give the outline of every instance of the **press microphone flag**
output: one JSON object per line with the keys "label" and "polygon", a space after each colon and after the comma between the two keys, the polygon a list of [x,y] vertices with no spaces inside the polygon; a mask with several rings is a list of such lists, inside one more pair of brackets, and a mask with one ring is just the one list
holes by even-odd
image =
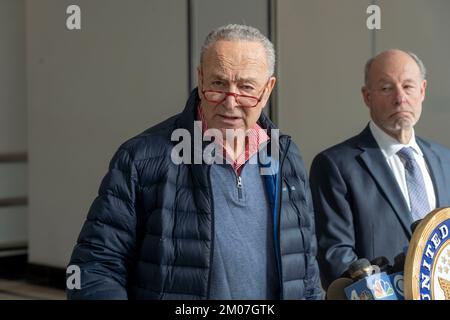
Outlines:
{"label": "press microphone flag", "polygon": [[389,274],[389,277],[393,288],[397,297],[397,300],[404,300],[404,275],[403,270],[402,272],[392,273],[394,274]]}
{"label": "press microphone flag", "polygon": [[403,273],[401,272],[395,274],[389,275],[384,272],[376,273],[357,281],[344,289],[346,295],[349,300],[403,300]]}

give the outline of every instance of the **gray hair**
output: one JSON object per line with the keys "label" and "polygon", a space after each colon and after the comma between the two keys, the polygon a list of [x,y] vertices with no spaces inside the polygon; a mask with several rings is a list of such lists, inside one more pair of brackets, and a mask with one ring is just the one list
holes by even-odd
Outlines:
{"label": "gray hair", "polygon": [[274,74],[276,56],[275,55],[275,51],[272,42],[257,29],[250,26],[234,24],[227,24],[229,25],[222,26],[210,32],[206,38],[201,49],[200,64],[203,62],[205,53],[211,46],[211,45],[220,40],[231,41],[242,41],[257,42],[262,45],[266,53],[269,76]]}
{"label": "gray hair", "polygon": [[[419,68],[420,73],[422,80],[426,80],[426,69],[422,61],[421,60],[415,53],[408,51],[399,50],[409,55],[416,63]],[[364,80],[365,86],[368,86],[370,69],[373,62],[378,56],[382,54],[393,50],[386,50],[371,58],[366,62],[364,72]]]}

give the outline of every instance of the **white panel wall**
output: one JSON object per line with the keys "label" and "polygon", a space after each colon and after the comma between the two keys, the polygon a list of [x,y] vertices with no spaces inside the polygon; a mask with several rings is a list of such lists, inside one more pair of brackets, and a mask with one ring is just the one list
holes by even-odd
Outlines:
{"label": "white panel wall", "polygon": [[368,121],[368,112],[359,93],[363,80],[363,70],[365,62],[371,54],[371,37],[366,25],[366,9],[370,1],[341,0],[337,1],[321,0],[278,0],[277,4],[277,17],[276,33],[278,52],[278,75],[276,108],[279,127],[285,132],[291,135],[302,151],[308,169],[315,154],[361,131]]}
{"label": "white panel wall", "polygon": [[[29,226],[30,240],[29,262],[33,263],[65,268],[85,218],[114,152],[122,142],[183,109],[188,92],[187,10],[185,1],[173,0],[138,0],[128,1],[116,0],[100,1],[30,0],[26,2],[28,87],[30,188],[29,202],[30,214]],[[69,4],[77,4],[81,7],[82,27],[81,31],[67,31],[66,26],[66,9]]]}

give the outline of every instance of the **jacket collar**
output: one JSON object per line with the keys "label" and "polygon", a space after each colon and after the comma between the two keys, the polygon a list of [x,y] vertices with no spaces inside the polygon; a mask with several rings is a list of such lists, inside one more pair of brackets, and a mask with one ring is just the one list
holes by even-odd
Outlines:
{"label": "jacket collar", "polygon": [[410,211],[399,186],[392,172],[387,163],[383,154],[371,132],[368,125],[357,137],[357,146],[363,151],[359,156],[374,180],[380,187],[381,192],[384,198],[388,200],[402,225],[408,237],[411,237],[411,231],[410,227],[413,222]]}
{"label": "jacket collar", "polygon": [[436,195],[436,206],[437,208],[448,205],[450,202],[450,193],[449,186],[446,185],[446,181],[442,162],[439,156],[439,154],[429,142],[421,138],[417,138],[417,142],[421,149],[424,155],[425,160],[427,164],[434,187]]}
{"label": "jacket collar", "polygon": [[181,113],[179,119],[178,128],[183,128],[188,130],[193,137],[194,131],[194,121],[196,121],[196,108],[200,101],[200,99],[198,95],[198,89],[196,88],[191,91],[191,92],[187,102],[184,109]]}

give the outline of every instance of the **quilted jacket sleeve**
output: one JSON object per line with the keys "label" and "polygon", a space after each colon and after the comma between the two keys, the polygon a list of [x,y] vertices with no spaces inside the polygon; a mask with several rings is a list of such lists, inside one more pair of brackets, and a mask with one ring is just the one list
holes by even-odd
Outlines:
{"label": "quilted jacket sleeve", "polygon": [[311,218],[311,244],[309,256],[309,261],[307,261],[307,271],[308,277],[306,286],[305,299],[310,300],[320,300],[324,299],[325,294],[322,288],[321,283],[320,276],[320,272],[317,260],[317,251],[318,251],[316,234],[315,221],[314,214],[315,216],[309,183],[307,183],[306,197],[308,197],[308,211]]}
{"label": "quilted jacket sleeve", "polygon": [[302,227],[305,233],[305,238],[308,243],[304,244],[306,248],[305,257],[306,274],[304,284],[304,291],[303,298],[307,300],[320,300],[324,298],[324,292],[321,285],[320,274],[317,258],[317,254],[318,248],[317,243],[315,223],[315,215],[310,187],[305,165],[299,149],[295,143],[291,143],[290,151],[294,156],[292,157],[291,164],[295,168],[300,180],[304,181],[304,197],[305,201],[304,212],[302,211],[304,215],[304,224]]}
{"label": "quilted jacket sleeve", "polygon": [[81,271],[81,289],[67,289],[68,299],[127,299],[127,285],[128,271],[134,259],[136,238],[136,206],[137,173],[129,153],[124,149],[119,149],[111,161],[109,169],[101,184],[98,195],[92,204],[73,251],[69,265],[77,265]]}

